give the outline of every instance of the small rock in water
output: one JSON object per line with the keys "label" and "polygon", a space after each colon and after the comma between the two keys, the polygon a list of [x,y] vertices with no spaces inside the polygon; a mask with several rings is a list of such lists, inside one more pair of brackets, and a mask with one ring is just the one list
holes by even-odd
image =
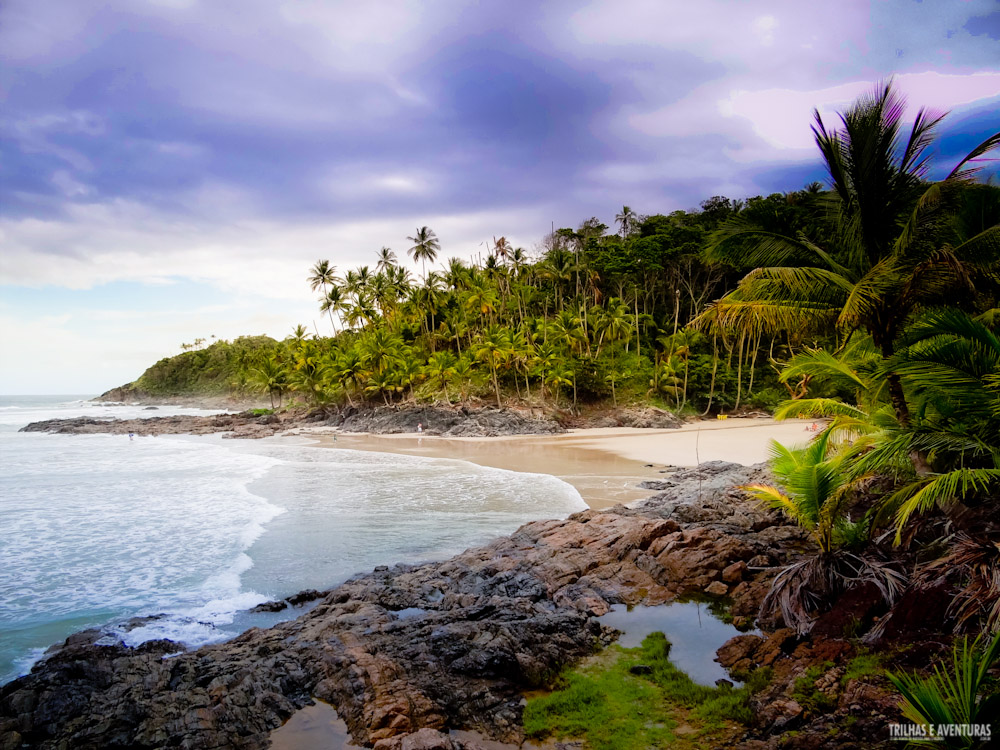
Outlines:
{"label": "small rock in water", "polygon": [[293,606],[299,606],[306,603],[323,597],[325,594],[314,589],[308,589],[286,598],[284,601]]}
{"label": "small rock in water", "polygon": [[724,583],[720,581],[714,581],[705,588],[705,593],[715,596],[725,596],[728,592],[728,586]]}

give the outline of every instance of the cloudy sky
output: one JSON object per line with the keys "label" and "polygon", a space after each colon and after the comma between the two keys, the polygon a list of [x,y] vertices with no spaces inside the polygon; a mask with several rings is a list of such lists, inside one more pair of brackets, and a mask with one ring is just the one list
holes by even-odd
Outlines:
{"label": "cloudy sky", "polygon": [[265,333],[282,338],[298,323],[327,332],[305,278],[314,260],[327,257],[340,269],[370,262],[383,244],[404,256],[415,227],[429,225],[440,236],[443,257],[467,257],[496,235],[531,250],[549,230],[596,215],[610,225],[622,204],[644,214],[692,208],[711,195],[738,197],[795,189],[823,176],[808,129],[814,106],[830,116],[879,79],[893,74],[912,105],[950,111],[939,147],[941,168],[998,128],[1000,105],[1000,6],[993,0],[843,0],[835,4],[779,0],[616,0],[605,2],[425,2],[292,0],[3,0],[0,17],[0,393],[96,393],[136,378],[146,366],[199,337]]}

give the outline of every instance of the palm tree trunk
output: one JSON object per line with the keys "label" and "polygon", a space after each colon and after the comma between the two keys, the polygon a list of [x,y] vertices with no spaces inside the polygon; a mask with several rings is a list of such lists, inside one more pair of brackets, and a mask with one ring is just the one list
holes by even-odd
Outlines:
{"label": "palm tree trunk", "polygon": [[717,333],[713,333],[713,367],[710,384],[710,390],[708,403],[705,410],[702,414],[702,416],[707,415],[710,411],[714,397],[714,391],[715,387],[717,370],[719,361],[717,347]]}
{"label": "palm tree trunk", "polygon": [[498,409],[502,408],[496,368],[495,365],[492,369],[493,379],[494,383]]}

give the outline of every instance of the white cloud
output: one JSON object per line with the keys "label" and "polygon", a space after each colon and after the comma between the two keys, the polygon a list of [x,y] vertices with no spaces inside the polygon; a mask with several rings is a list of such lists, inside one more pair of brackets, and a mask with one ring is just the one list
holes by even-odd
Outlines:
{"label": "white cloud", "polygon": [[[815,158],[815,147],[810,127],[813,122],[813,110],[817,108],[828,126],[839,126],[838,114],[861,94],[873,90],[874,80],[855,80],[835,86],[803,90],[783,88],[749,88],[754,82],[711,84],[698,88],[682,101],[651,112],[633,113],[627,117],[627,125],[642,133],[661,138],[694,136],[715,133],[727,138],[732,145],[725,152],[733,160],[743,163],[758,161],[801,161]],[[909,117],[915,116],[918,106],[941,112],[997,95],[1000,91],[1000,72],[984,71],[968,75],[946,74],[930,71],[895,76],[896,87],[910,102]]]}

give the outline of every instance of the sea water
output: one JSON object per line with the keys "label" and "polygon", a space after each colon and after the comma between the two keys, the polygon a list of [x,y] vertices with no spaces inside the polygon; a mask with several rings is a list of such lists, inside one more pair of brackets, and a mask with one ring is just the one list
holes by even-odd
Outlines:
{"label": "sea water", "polygon": [[[439,559],[510,532],[529,520],[563,516],[586,507],[576,490],[557,478],[481,467],[462,461],[322,448],[300,439],[230,440],[215,436],[64,435],[16,432],[30,421],[78,416],[132,418],[209,412],[168,406],[147,412],[143,406],[93,404],[82,397],[0,397],[0,684],[27,671],[48,646],[83,628],[98,627],[130,645],[154,638],[168,638],[192,647],[229,638],[254,623],[245,612],[260,602],[283,598],[306,588],[325,589],[378,565]],[[131,617],[162,615],[144,626],[126,631],[120,624]]]}

